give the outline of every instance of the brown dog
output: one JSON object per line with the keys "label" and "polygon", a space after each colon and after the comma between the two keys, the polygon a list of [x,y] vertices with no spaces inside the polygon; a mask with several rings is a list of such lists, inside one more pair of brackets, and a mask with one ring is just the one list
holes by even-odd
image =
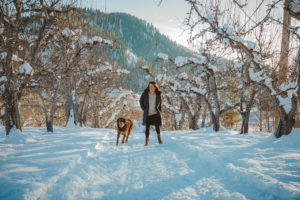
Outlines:
{"label": "brown dog", "polygon": [[123,135],[122,144],[124,144],[125,137],[126,139],[126,143],[128,142],[128,138],[133,128],[133,124],[131,120],[129,119],[119,118],[117,121],[117,132],[118,130],[116,145],[118,145],[120,135],[122,134]]}

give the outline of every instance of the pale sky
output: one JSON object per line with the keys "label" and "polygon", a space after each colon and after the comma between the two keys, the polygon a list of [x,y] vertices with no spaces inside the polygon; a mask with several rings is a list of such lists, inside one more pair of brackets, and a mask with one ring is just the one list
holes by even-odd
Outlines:
{"label": "pale sky", "polygon": [[[195,48],[190,47],[187,41],[189,37],[188,31],[184,31],[183,23],[189,9],[189,5],[183,0],[162,0],[162,3],[158,6],[160,0],[78,0],[81,7],[84,7],[100,9],[101,11],[110,13],[115,12],[122,12],[130,14],[151,23],[163,33],[173,40],[180,44],[193,49]],[[248,6],[245,10],[251,18],[257,21],[256,17],[262,15],[264,18],[266,10],[266,5],[272,2],[273,0],[247,0]],[[253,12],[255,8],[263,1],[264,4],[260,7],[263,13],[257,12],[253,16]],[[232,8],[234,12],[242,12],[236,5],[235,8]],[[225,0],[221,2],[225,4],[232,2],[232,0]],[[251,21],[242,14],[243,19],[251,23]],[[279,13],[276,15],[282,16],[281,11],[283,10],[279,8]],[[275,8],[275,13],[277,12]]]}
{"label": "pale sky", "polygon": [[96,8],[108,13],[115,12],[125,12],[151,23],[160,30],[160,32],[168,36],[173,40],[180,44],[188,47],[188,32],[184,30],[183,25],[182,25],[187,12],[188,12],[189,8],[188,4],[183,0],[163,0],[159,7],[158,5],[161,0],[81,0],[80,3],[82,7]]}

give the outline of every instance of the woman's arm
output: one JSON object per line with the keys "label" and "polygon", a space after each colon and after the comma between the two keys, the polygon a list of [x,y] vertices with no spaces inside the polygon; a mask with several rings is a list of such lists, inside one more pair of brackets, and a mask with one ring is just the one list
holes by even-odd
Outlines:
{"label": "woman's arm", "polygon": [[145,103],[144,97],[145,99],[145,93],[143,93],[140,98],[140,102],[139,100],[140,104],[141,107],[143,111],[144,109],[145,111],[145,106],[144,101]]}
{"label": "woman's arm", "polygon": [[161,113],[161,107],[162,101],[161,94],[159,94],[159,101],[158,108]]}

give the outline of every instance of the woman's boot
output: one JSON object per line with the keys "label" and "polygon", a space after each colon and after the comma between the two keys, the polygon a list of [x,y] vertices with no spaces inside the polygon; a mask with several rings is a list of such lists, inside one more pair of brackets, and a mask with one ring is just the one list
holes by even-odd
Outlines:
{"label": "woman's boot", "polygon": [[149,138],[146,138],[145,142],[145,146],[149,146]]}
{"label": "woman's boot", "polygon": [[161,139],[160,134],[157,134],[158,142],[160,144],[162,144],[162,140]]}

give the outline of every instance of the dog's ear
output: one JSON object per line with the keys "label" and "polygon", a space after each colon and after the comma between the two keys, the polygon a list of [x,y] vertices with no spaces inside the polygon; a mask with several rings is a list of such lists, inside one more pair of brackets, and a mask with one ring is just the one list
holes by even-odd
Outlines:
{"label": "dog's ear", "polygon": [[120,128],[121,128],[120,125],[122,121],[121,117],[120,119],[119,117],[117,120],[117,127]]}

